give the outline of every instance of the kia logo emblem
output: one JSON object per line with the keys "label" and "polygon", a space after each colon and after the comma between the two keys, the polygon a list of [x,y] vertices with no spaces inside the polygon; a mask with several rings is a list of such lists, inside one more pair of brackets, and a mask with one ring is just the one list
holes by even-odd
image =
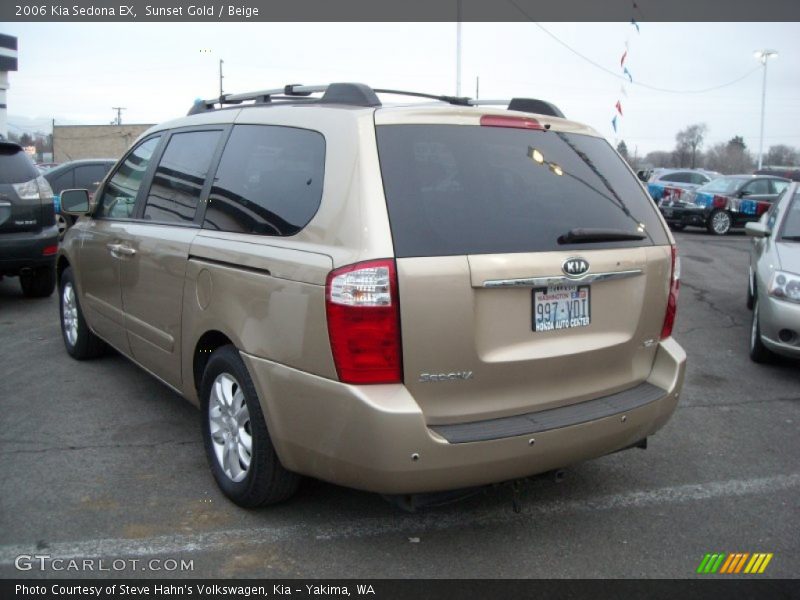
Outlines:
{"label": "kia logo emblem", "polygon": [[580,277],[589,271],[589,265],[588,261],[582,258],[574,258],[567,258],[562,265],[562,269],[565,274],[570,277]]}

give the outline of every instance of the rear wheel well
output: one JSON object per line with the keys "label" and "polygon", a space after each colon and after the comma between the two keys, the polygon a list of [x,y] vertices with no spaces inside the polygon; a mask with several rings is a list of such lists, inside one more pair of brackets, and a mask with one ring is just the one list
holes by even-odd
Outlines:
{"label": "rear wheel well", "polygon": [[61,278],[63,273],[66,268],[70,267],[70,263],[69,263],[68,259],[61,255],[57,260],[56,269],[57,279],[57,283],[60,285]]}
{"label": "rear wheel well", "polygon": [[217,349],[223,346],[233,344],[231,340],[224,334],[218,331],[213,330],[204,333],[198,341],[194,351],[193,364],[193,372],[195,388],[199,394],[201,381],[207,364],[212,353]]}

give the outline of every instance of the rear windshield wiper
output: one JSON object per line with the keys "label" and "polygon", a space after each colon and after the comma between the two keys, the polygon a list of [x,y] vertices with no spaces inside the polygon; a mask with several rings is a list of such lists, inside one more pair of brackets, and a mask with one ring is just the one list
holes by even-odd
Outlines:
{"label": "rear windshield wiper", "polygon": [[575,228],[562,235],[557,240],[559,244],[588,243],[643,240],[646,236],[642,233],[615,229]]}

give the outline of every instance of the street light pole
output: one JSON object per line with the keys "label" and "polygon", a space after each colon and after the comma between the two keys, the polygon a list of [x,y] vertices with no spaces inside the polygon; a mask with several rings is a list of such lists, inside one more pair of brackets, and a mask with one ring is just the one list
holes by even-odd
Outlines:
{"label": "street light pole", "polygon": [[759,170],[762,168],[763,158],[764,122],[765,124],[765,102],[766,86],[767,66],[768,58],[777,57],[778,52],[774,50],[764,49],[755,52],[755,57],[760,61],[763,66],[762,93],[761,113],[760,136],[759,142],[758,165]]}
{"label": "street light pole", "polygon": [[461,11],[462,5],[461,0],[457,0],[457,8],[456,55],[456,96],[461,97],[461,38],[462,34]]}

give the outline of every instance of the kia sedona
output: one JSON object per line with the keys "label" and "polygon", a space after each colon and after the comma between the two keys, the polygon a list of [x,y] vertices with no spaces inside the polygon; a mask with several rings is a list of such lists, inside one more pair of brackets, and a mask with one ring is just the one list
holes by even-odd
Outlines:
{"label": "kia sedona", "polygon": [[[679,262],[673,238],[645,189],[619,155],[594,129],[570,120],[548,101],[516,98],[499,106],[466,98],[374,89],[361,84],[344,83],[319,86],[294,85],[196,102],[187,116],[145,131],[90,198],[85,189],[61,192],[62,210],[79,218],[64,238],[57,262],[61,323],[66,351],[78,360],[98,357],[109,345],[199,407],[206,456],[220,490],[245,508],[280,502],[293,495],[302,475],[390,496],[457,490],[527,477],[628,448],[640,447],[670,419],[683,385],[686,354],[672,336],[679,285]],[[426,97],[429,103],[384,105],[379,95]]]}

